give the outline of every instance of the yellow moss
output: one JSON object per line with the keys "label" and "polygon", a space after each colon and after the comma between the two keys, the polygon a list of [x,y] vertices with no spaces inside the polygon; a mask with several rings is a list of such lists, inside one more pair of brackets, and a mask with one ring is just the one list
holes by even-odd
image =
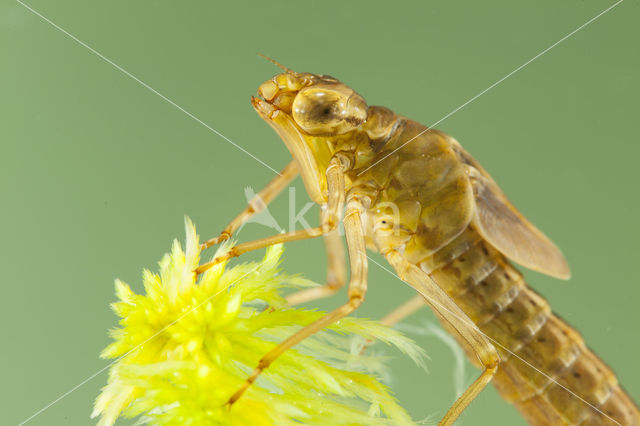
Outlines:
{"label": "yellow moss", "polygon": [[[112,425],[119,416],[139,417],[142,422],[163,425],[300,425],[412,424],[410,417],[397,403],[386,387],[375,377],[382,365],[378,358],[353,354],[349,350],[351,339],[375,337],[396,346],[416,360],[421,361],[422,353],[411,341],[392,330],[372,321],[348,318],[302,342],[276,360],[229,410],[224,404],[242,384],[261,356],[297,329],[321,317],[321,312],[288,307],[281,294],[282,290],[315,285],[306,280],[282,273],[278,268],[283,249],[279,246],[269,247],[262,262],[240,264],[229,269],[222,263],[198,277],[192,272],[200,261],[199,244],[194,225],[187,218],[185,250],[176,240],[171,252],[162,258],[158,275],[145,270],[143,274],[145,295],[135,294],[127,284],[116,280],[117,301],[113,305],[114,312],[120,317],[120,327],[110,332],[114,341],[102,353],[103,358],[117,358],[110,369],[108,383],[96,400],[93,417],[99,416],[99,426]],[[228,244],[222,246],[215,255],[223,254],[229,248]],[[265,311],[267,304],[278,309]]]}

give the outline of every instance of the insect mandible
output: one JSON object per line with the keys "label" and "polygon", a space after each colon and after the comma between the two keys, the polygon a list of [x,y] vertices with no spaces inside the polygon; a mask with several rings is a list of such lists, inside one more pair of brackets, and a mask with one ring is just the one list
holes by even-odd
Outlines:
{"label": "insect mandible", "polygon": [[517,211],[487,172],[450,136],[398,115],[386,107],[368,106],[363,98],[349,87],[331,76],[295,72],[273,61],[285,71],[258,86],[259,98],[251,97],[255,110],[281,137],[294,159],[258,194],[260,203],[251,203],[217,237],[203,243],[203,249],[230,238],[241,225],[262,209],[300,173],[309,197],[321,207],[321,225],[235,245],[228,254],[198,267],[199,274],[217,263],[246,252],[274,244],[319,237],[325,240],[328,258],[327,284],[293,294],[287,299],[292,305],[332,295],[346,283],[346,256],[337,225],[343,221],[350,267],[347,302],[289,337],[264,356],[246,382],[228,401],[230,407],[278,356],[308,336],[352,313],[363,302],[367,288],[367,249],[381,253],[404,281],[419,293],[384,318],[390,326],[426,304],[431,307],[447,330],[455,336],[472,362],[483,371],[446,413],[440,424],[450,426],[490,381],[504,399],[514,404],[530,424],[538,425],[640,425],[640,410],[620,386],[614,373],[586,346],[579,333],[551,312],[548,302],[530,288],[510,260],[533,270],[563,279],[569,278],[569,267],[558,247]]}

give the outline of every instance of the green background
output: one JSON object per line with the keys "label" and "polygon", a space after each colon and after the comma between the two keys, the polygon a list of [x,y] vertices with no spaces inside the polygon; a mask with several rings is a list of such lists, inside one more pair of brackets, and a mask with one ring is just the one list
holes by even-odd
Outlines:
{"label": "green background", "polygon": [[[141,268],[154,267],[175,236],[183,239],[183,214],[192,217],[202,237],[214,236],[245,204],[244,187],[261,188],[274,173],[16,2],[3,0],[0,4],[0,374],[0,414],[3,424],[18,424],[106,365],[97,355],[109,341],[106,331],[117,322],[108,305],[114,300],[113,279],[119,277],[140,290]],[[105,1],[29,1],[30,6],[274,168],[281,169],[290,158],[283,144],[252,109],[248,100],[260,83],[279,71],[255,53],[268,54],[295,70],[332,74],[353,87],[373,105],[383,105],[425,124],[433,123],[612,4],[608,1],[522,2],[498,1],[345,2]],[[572,266],[573,277],[568,283],[527,272],[528,281],[549,299],[556,312],[580,330],[588,344],[615,370],[632,397],[640,398],[638,281],[640,205],[637,186],[640,53],[640,2],[627,0],[437,126],[455,137],[489,170],[520,209],[560,245]],[[392,363],[394,391],[415,418],[439,420],[454,399],[452,351],[435,337],[411,334],[430,353],[429,375],[395,353]],[[92,402],[107,380],[104,371],[33,419],[31,425],[88,425]],[[358,315],[377,318],[413,294],[407,287],[372,263],[368,297]],[[466,410],[460,425],[517,425],[525,422],[489,388]],[[321,241],[293,242],[285,256],[285,269],[322,282],[326,265]],[[279,198],[270,212],[284,225],[288,220],[287,196]],[[269,228],[252,224],[241,231],[241,241],[270,234]],[[426,309],[405,321],[417,327],[436,320]],[[342,294],[314,305],[328,309],[344,301]],[[308,200],[297,180],[297,204],[300,209]],[[468,366],[464,379],[471,381],[479,372]],[[317,213],[306,215],[313,224]]]}

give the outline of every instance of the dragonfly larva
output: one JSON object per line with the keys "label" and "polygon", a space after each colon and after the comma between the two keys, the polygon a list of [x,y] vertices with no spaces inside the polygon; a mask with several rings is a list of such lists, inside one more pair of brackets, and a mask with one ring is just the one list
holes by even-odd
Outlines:
{"label": "dragonfly larva", "polygon": [[[278,64],[285,71],[262,84],[258,90],[260,98],[251,98],[255,109],[283,140],[294,159],[259,195],[260,203],[251,203],[219,236],[203,244],[205,248],[226,239],[300,174],[310,198],[321,206],[322,224],[315,228],[299,230],[237,245],[225,258],[277,243],[324,236],[330,266],[326,285],[291,295],[290,303],[299,303],[330,295],[346,283],[346,262],[337,226],[343,220],[351,272],[348,282],[348,302],[296,333],[265,355],[245,384],[229,400],[230,406],[276,357],[306,337],[356,310],[364,298],[367,287],[367,248],[383,254],[401,278],[418,291],[416,298],[386,316],[388,324],[400,320],[426,302],[461,344],[472,362],[484,371],[447,412],[440,424],[451,424],[489,382],[494,384],[503,398],[514,404],[531,424],[611,425],[640,425],[640,410],[618,383],[616,376],[585,344],[579,333],[551,312],[548,302],[529,287],[510,260],[523,266],[564,280],[570,276],[568,264],[554,244],[517,211],[487,172],[452,137],[401,116],[384,107],[368,106],[362,97],[340,81],[329,76],[294,72]],[[216,259],[198,268],[199,273],[223,259]]]}

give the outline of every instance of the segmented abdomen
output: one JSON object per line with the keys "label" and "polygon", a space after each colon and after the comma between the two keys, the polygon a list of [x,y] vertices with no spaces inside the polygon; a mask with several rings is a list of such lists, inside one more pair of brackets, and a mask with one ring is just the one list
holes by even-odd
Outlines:
{"label": "segmented abdomen", "polygon": [[[605,425],[618,423],[624,425],[640,425],[640,410],[620,387],[614,374],[584,343],[579,333],[551,312],[548,302],[527,286],[521,274],[498,252],[487,243],[470,227],[458,237],[418,265],[443,288],[490,339],[500,354],[501,362],[493,382],[502,397],[516,406],[530,423],[536,425]],[[470,354],[472,361],[477,358]]]}

